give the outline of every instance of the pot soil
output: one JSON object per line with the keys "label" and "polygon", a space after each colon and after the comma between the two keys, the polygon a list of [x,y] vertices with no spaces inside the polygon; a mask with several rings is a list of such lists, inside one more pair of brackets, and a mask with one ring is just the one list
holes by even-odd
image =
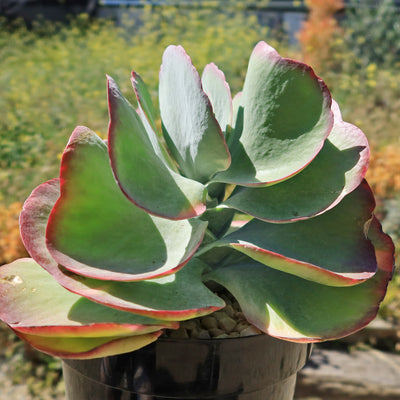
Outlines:
{"label": "pot soil", "polygon": [[149,400],[188,399],[209,400],[215,399],[228,400],[293,400],[297,373],[303,367],[310,354],[311,345],[295,343],[279,340],[266,335],[257,335],[248,337],[221,339],[182,339],[160,338],[155,342],[143,348],[131,353],[90,360],[63,360],[63,369],[67,400]]}

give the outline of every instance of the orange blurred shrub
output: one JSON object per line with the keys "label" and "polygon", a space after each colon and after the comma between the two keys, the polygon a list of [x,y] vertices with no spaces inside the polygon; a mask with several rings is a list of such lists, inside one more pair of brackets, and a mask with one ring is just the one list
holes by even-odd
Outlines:
{"label": "orange blurred shrub", "polygon": [[21,241],[19,230],[19,214],[22,208],[22,203],[16,202],[7,206],[3,204],[0,204],[0,265],[10,262],[18,258],[27,256],[27,253]]}
{"label": "orange blurred shrub", "polygon": [[390,198],[400,194],[400,146],[395,144],[389,144],[382,148],[371,152],[371,158],[369,168],[366,177],[376,196],[380,198]]}
{"label": "orange blurred shrub", "polygon": [[302,29],[298,32],[298,39],[301,46],[302,54],[303,58],[306,63],[311,65],[318,70],[324,67],[332,58],[333,47],[332,46],[333,39],[335,34],[340,32],[341,30],[334,16],[336,12],[344,8],[344,4],[343,0],[306,0],[305,2],[309,10],[308,20],[303,23]]}

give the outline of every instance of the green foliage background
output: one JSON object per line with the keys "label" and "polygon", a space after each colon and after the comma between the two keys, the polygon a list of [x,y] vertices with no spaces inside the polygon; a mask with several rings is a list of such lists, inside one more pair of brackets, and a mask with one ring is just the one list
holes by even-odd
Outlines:
{"label": "green foliage background", "polygon": [[0,201],[10,202],[24,199],[32,188],[46,179],[56,176],[58,167],[57,159],[65,146],[69,136],[76,125],[87,125],[105,138],[108,122],[105,74],[111,75],[120,85],[125,95],[133,101],[130,83],[130,73],[132,69],[141,74],[155,98],[157,97],[158,73],[163,51],[168,44],[181,44],[191,56],[196,67],[200,70],[209,62],[213,61],[224,70],[234,92],[240,90],[251,50],[258,41],[267,39],[267,29],[259,25],[255,16],[239,12],[217,13],[213,8],[196,11],[190,9],[182,10],[175,7],[146,8],[141,11],[140,20],[134,16],[125,22],[121,29],[106,21],[91,21],[85,16],[80,17],[67,26],[38,22],[31,31],[17,24],[10,28],[4,21],[0,22],[0,85],[2,89],[0,97]]}

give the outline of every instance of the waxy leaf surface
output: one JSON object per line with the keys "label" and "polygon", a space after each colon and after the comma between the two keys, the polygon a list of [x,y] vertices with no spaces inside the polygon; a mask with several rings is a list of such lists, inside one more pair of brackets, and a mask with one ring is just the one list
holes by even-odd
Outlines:
{"label": "waxy leaf surface", "polygon": [[164,320],[181,320],[207,314],[221,308],[226,304],[209,290],[202,282],[202,275],[206,267],[201,261],[193,259],[181,270],[175,274],[154,281],[134,282],[125,282],[105,281],[87,278],[70,272],[59,266],[57,262],[52,258],[46,246],[45,239],[45,229],[48,217],[59,195],[58,179],[54,179],[42,185],[35,189],[25,203],[21,218],[22,237],[30,255],[62,285],[71,291],[98,302],[114,308],[135,312]]}
{"label": "waxy leaf surface", "polygon": [[217,172],[227,169],[230,164],[230,155],[220,127],[216,119],[209,99],[202,89],[200,77],[189,57],[181,46],[169,46],[164,52],[162,64],[160,71],[159,92],[160,113],[164,129],[164,133],[169,149],[176,160],[182,172],[187,177],[205,183]]}
{"label": "waxy leaf surface", "polygon": [[153,131],[156,132],[155,112],[152,100],[147,88],[140,75],[135,72],[132,72],[131,82],[134,89],[139,108],[140,110],[147,119]]}
{"label": "waxy leaf surface", "polygon": [[149,138],[151,141],[155,152],[173,171],[177,172],[178,170],[175,162],[164,145],[161,141],[157,134],[156,117],[154,108],[150,94],[140,75],[133,71],[132,74],[131,81],[136,97],[138,105],[137,111],[146,130]]}
{"label": "waxy leaf surface", "polygon": [[294,221],[320,214],[330,209],[340,202],[346,195],[359,186],[365,175],[368,166],[369,156],[369,148],[367,140],[362,131],[353,125],[343,121],[337,103],[333,102],[332,108],[335,118],[335,122],[332,130],[322,149],[311,163],[297,175],[276,185],[259,188],[237,187],[236,191],[224,204],[264,220],[277,222]]}
{"label": "waxy leaf surface", "polygon": [[50,215],[46,231],[47,246],[53,259],[66,268],[77,273],[97,279],[112,280],[140,280],[172,273],[182,267],[194,253],[202,240],[206,223],[194,220],[173,221],[152,216],[131,203],[120,190],[112,174],[107,152],[107,147],[101,139],[87,128],[78,127],[73,133],[62,158],[60,176],[61,194]]}
{"label": "waxy leaf surface", "polygon": [[49,216],[56,202],[60,196],[60,182],[59,178],[55,178],[44,183],[35,188],[25,202],[21,211],[19,220],[21,237],[24,245],[29,254],[35,261],[49,272],[53,269],[57,267],[58,263],[53,259],[47,248],[46,239],[46,230]]}
{"label": "waxy leaf surface", "polygon": [[38,335],[34,335],[16,332],[19,337],[29,343],[37,349],[48,354],[65,359],[89,359],[106,357],[111,355],[122,354],[134,351],[147,345],[155,341],[163,333],[159,331],[154,333],[135,336],[130,336],[100,337],[96,338],[74,337],[45,337]]}
{"label": "waxy leaf surface", "polygon": [[134,312],[138,314],[168,321],[178,321],[205,315],[220,309],[225,306],[224,301],[210,291],[202,281],[202,276],[205,266],[200,260],[192,258],[185,266],[175,274],[156,279],[134,282],[109,282],[93,279],[70,273],[60,268],[61,276],[57,272],[57,280],[68,289],[92,300],[119,309]]}
{"label": "waxy leaf surface", "polygon": [[372,212],[375,205],[372,193],[365,180],[358,188],[343,199],[341,203],[326,213],[310,219],[284,224],[274,224],[254,219],[238,230],[222,239],[221,243],[228,243],[237,250],[270,267],[317,282],[334,286],[343,286],[356,284],[374,275],[377,267],[373,246],[366,236],[365,231],[372,216]]}
{"label": "waxy leaf surface", "polygon": [[[161,146],[156,135],[150,126],[146,129],[138,114],[124,97],[115,82],[109,77],[108,82],[108,93],[110,120],[108,141],[110,158],[113,171],[119,185],[128,198],[132,200],[136,205],[152,214],[172,219],[185,219],[197,216],[205,211],[205,187],[200,183],[184,177],[175,172],[168,166],[162,153]],[[136,91],[143,90],[142,85],[138,85]],[[146,109],[150,107],[145,101]],[[142,95],[142,96],[145,100],[147,95]]]}
{"label": "waxy leaf surface", "polygon": [[45,337],[80,337],[101,338],[121,336],[141,335],[157,331],[165,327],[177,328],[177,324],[173,324],[107,307],[93,302],[69,291],[63,287],[46,271],[32,259],[26,258],[15,261],[0,268],[0,288],[2,295],[0,299],[0,318],[17,332]]}
{"label": "waxy leaf surface", "polygon": [[232,125],[232,101],[230,88],[227,82],[226,82],[224,73],[213,63],[206,65],[203,71],[201,81],[204,92],[206,93],[210,100],[217,120],[222,130],[225,131],[227,125]]}
{"label": "waxy leaf surface", "polygon": [[379,305],[385,294],[387,285],[392,276],[394,262],[393,258],[394,248],[390,238],[382,232],[378,221],[373,218],[368,235],[375,247],[378,264],[378,271],[372,278],[358,285],[347,287],[336,287],[328,286],[309,281],[265,266],[250,259],[246,262],[218,269],[212,272],[208,277],[227,288],[237,299],[248,321],[272,336],[293,341],[299,341],[316,342],[343,337],[367,325],[376,315]]}
{"label": "waxy leaf surface", "polygon": [[232,164],[228,170],[217,174],[212,180],[245,185],[264,185],[279,182],[299,172],[311,162],[321,149],[333,126],[333,116],[331,112],[331,96],[326,86],[314,73],[312,69],[304,64],[280,57],[276,51],[264,42],[260,42],[255,48],[250,59],[242,96],[240,101],[244,111],[243,131],[241,135],[239,144],[232,153]]}

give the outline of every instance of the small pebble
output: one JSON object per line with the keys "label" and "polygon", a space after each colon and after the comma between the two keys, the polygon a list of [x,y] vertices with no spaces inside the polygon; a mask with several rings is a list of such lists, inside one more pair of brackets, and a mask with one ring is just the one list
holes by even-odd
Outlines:
{"label": "small pebble", "polygon": [[245,329],[240,332],[240,336],[242,337],[247,336],[251,336],[258,335],[262,333],[259,329],[254,326],[250,325],[252,326],[249,326]]}
{"label": "small pebble", "polygon": [[227,337],[229,338],[251,336],[263,333],[248,322],[240,308],[239,304],[233,296],[225,293],[221,294],[216,293],[226,302],[225,308],[217,311],[209,315],[181,322],[179,330],[166,330],[162,336],[179,339],[188,338],[200,339],[221,338]]}
{"label": "small pebble", "polygon": [[199,325],[196,319],[190,319],[192,320],[188,320],[181,322],[181,326],[190,331],[195,329],[199,327]]}
{"label": "small pebble", "polygon": [[228,338],[229,336],[228,334],[224,333],[220,335],[219,335],[213,338],[217,339]]}
{"label": "small pebble", "polygon": [[170,338],[177,339],[185,339],[189,338],[189,336],[186,330],[182,327],[180,327],[180,328],[176,330],[172,330],[169,336]]}
{"label": "small pebble", "polygon": [[248,323],[244,322],[240,322],[236,324],[235,331],[239,332],[239,333],[250,326]]}
{"label": "small pebble", "polygon": [[217,311],[212,314],[218,321],[224,318],[228,317],[228,315],[222,310],[218,311]]}
{"label": "small pebble", "polygon": [[210,332],[211,337],[216,337],[225,333],[224,331],[218,328],[211,328],[213,329],[209,329],[209,334]]}
{"label": "small pebble", "polygon": [[198,339],[211,339],[210,333],[206,330],[203,330],[199,331],[199,332],[197,336]]}
{"label": "small pebble", "polygon": [[213,316],[206,316],[201,319],[201,324],[204,328],[209,329],[217,328],[218,327],[218,323],[217,319]]}
{"label": "small pebble", "polygon": [[224,308],[224,312],[230,317],[233,318],[235,316],[235,312],[232,306],[233,305],[228,305]]}
{"label": "small pebble", "polygon": [[234,330],[234,329],[236,325],[236,321],[233,319],[227,316],[228,317],[222,318],[218,321],[218,324],[219,328],[228,333]]}

